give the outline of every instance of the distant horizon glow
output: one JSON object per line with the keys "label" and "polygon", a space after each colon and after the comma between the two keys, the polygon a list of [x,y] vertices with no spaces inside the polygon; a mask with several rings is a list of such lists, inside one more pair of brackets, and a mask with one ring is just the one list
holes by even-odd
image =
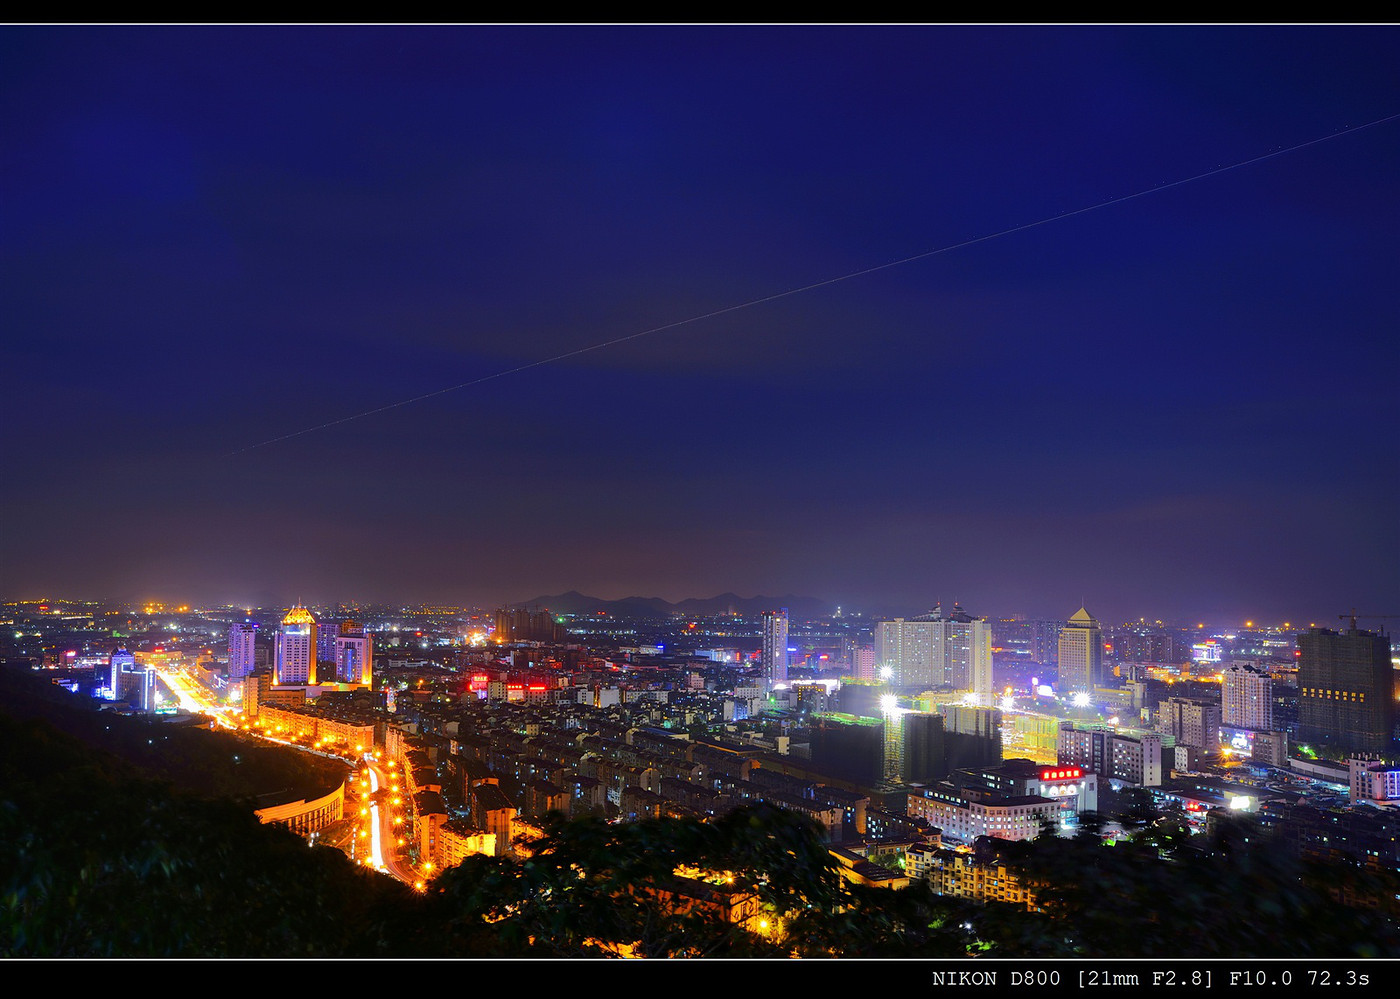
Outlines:
{"label": "distant horizon glow", "polygon": [[0,506],[0,599],[170,597],[168,604],[497,606],[578,594],[675,604],[709,594],[758,594],[806,619],[913,616],[956,600],[977,616],[1064,620],[1084,601],[1101,621],[1317,621],[1328,627],[1347,609],[1400,614],[1400,340],[1392,269],[1400,209],[1400,28],[1382,25],[1018,26],[214,26],[101,25],[0,27],[10,70],[0,113],[12,151],[0,248],[11,381],[1,459],[15,481]]}

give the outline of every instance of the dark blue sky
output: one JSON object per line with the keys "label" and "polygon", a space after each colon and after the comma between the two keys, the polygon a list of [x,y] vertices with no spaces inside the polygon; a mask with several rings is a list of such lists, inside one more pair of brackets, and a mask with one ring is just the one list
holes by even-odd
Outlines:
{"label": "dark blue sky", "polygon": [[[1099,617],[1325,618],[1345,610],[1400,614],[1400,245],[1400,120],[1344,132],[1400,112],[1400,31],[1395,28],[360,28],[0,27],[0,292],[5,368],[0,596],[155,596],[209,603],[258,599],[504,601],[573,588],[605,597],[804,593],[845,604],[919,607],[956,598],[976,612],[1067,616],[1084,600]],[[250,450],[250,445],[575,349],[1135,193],[1334,134],[1328,141],[1142,197]]]}

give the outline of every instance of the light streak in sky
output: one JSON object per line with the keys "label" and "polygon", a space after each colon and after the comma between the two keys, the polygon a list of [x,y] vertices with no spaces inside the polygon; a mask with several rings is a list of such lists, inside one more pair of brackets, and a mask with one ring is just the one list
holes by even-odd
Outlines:
{"label": "light streak in sky", "polygon": [[614,346],[657,333],[735,312],[978,244],[1154,194],[1301,150],[1346,135],[1400,118],[1400,114],[1393,114],[1307,141],[1136,192],[890,261],[604,341],[524,364],[251,444],[228,453],[235,455],[416,403],[532,369]]}

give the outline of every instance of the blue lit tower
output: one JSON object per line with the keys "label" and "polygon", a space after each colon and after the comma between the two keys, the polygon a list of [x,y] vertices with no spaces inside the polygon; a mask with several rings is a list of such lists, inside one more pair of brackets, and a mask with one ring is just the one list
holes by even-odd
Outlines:
{"label": "blue lit tower", "polygon": [[143,669],[137,671],[140,680],[139,693],[139,706],[142,713],[152,714],[156,712],[157,706],[157,675],[154,667],[148,665]]}
{"label": "blue lit tower", "polygon": [[137,669],[134,655],[124,647],[120,646],[113,650],[109,657],[109,687],[111,691],[111,697],[115,700],[120,698],[121,684],[121,676],[123,672],[133,672]]}
{"label": "blue lit tower", "polygon": [[336,679],[340,682],[369,686],[372,681],[372,640],[369,633],[358,622],[347,620],[341,622],[335,640]]}

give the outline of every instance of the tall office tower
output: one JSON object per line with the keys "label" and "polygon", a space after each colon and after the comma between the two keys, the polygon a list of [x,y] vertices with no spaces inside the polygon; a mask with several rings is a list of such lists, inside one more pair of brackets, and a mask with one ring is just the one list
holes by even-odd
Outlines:
{"label": "tall office tower", "polygon": [[988,702],[992,696],[991,649],[991,629],[986,619],[972,617],[957,603],[946,613],[938,603],[932,613],[912,620],[898,618],[876,624],[876,654],[878,666],[892,669],[894,681],[903,687],[923,689],[950,687],[957,690],[972,690]]}
{"label": "tall office tower", "polygon": [[787,649],[788,633],[788,612],[786,608],[779,611],[769,611],[762,614],[763,635],[762,656],[762,666],[767,686],[771,689],[775,684],[787,682],[788,655]]}
{"label": "tall office tower", "polygon": [[136,667],[134,655],[124,647],[118,646],[109,656],[109,686],[113,700],[119,699],[121,687],[121,673],[135,671]]}
{"label": "tall office tower", "polygon": [[314,617],[303,607],[297,606],[290,609],[282,621],[275,638],[274,676],[276,685],[304,685],[317,683],[316,671],[317,659],[317,625]]}
{"label": "tall office tower", "polygon": [[1222,724],[1257,731],[1271,731],[1273,727],[1273,700],[1272,681],[1267,671],[1252,663],[1236,662],[1223,671],[1222,710]]}
{"label": "tall office tower", "polygon": [[358,622],[347,620],[340,623],[335,642],[334,660],[336,664],[336,679],[341,682],[370,685],[372,681],[372,640],[369,633]]}
{"label": "tall office tower", "polygon": [[1299,694],[1299,742],[1315,741],[1348,751],[1384,754],[1390,752],[1395,714],[1389,638],[1383,635],[1352,627],[1343,633],[1317,627],[1297,636],[1300,658],[1297,679]]}
{"label": "tall office tower", "polygon": [[1059,682],[1058,687],[1061,694],[1091,691],[1103,682],[1102,665],[1104,644],[1100,625],[1082,606],[1061,630],[1058,643]]}
{"label": "tall office tower", "polygon": [[252,673],[256,667],[256,636],[257,624],[246,621],[242,623],[236,623],[231,626],[229,637],[229,657],[228,676],[232,679],[241,679]]}

